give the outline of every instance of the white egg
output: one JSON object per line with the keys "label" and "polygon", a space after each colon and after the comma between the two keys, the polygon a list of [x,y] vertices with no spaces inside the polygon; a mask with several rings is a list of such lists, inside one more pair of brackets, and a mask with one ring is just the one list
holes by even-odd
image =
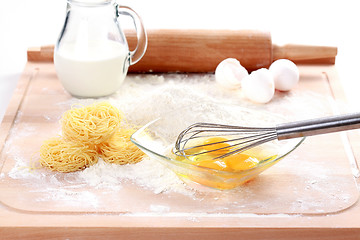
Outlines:
{"label": "white egg", "polygon": [[215,71],[215,78],[217,83],[226,88],[233,89],[241,87],[241,82],[244,77],[248,76],[248,71],[242,66],[241,65],[239,61],[233,58],[228,58],[224,60],[217,66],[217,67]]}
{"label": "white egg", "polygon": [[242,90],[245,97],[250,100],[257,103],[266,103],[270,101],[273,97],[275,92],[275,89],[273,77],[269,70],[264,68],[261,68],[261,69],[254,71],[249,75],[242,80]]}
{"label": "white egg", "polygon": [[275,61],[270,65],[269,69],[273,76],[276,89],[282,91],[288,91],[295,87],[297,84],[299,80],[299,71],[297,67],[292,61],[285,59],[280,59]]}

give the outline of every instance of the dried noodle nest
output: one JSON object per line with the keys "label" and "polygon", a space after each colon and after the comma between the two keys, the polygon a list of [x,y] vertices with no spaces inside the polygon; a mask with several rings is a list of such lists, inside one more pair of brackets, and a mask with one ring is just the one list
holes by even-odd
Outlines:
{"label": "dried noodle nest", "polygon": [[50,170],[62,172],[71,172],[78,171],[97,163],[100,153],[102,158],[107,162],[119,164],[136,163],[142,160],[143,154],[130,140],[131,134],[136,130],[128,125],[124,126],[120,126],[124,115],[115,107],[106,102],[100,102],[88,106],[77,108],[72,108],[63,114],[61,121],[63,137],[59,137],[51,138],[43,143],[40,149],[40,164]]}
{"label": "dried noodle nest", "polygon": [[98,155],[97,150],[93,148],[80,142],[75,142],[67,141],[60,137],[54,137],[45,141],[40,148],[40,164],[45,167],[50,169],[50,170],[62,172],[72,172],[76,171],[81,170],[94,164],[98,162]]}
{"label": "dried noodle nest", "polygon": [[67,140],[80,142],[91,145],[96,145],[101,143],[105,141],[111,137],[119,127],[123,116],[117,108],[106,102],[101,102],[84,107],[80,108],[73,108],[64,113],[61,120],[63,137],[67,139]]}
{"label": "dried noodle nest", "polygon": [[110,163],[121,164],[121,165],[130,163],[131,164],[136,163],[141,161],[144,155],[144,154],[140,149],[136,147],[136,145],[129,141],[131,135],[135,132],[135,128],[120,128],[110,139],[103,143],[99,147],[100,153],[103,160]]}

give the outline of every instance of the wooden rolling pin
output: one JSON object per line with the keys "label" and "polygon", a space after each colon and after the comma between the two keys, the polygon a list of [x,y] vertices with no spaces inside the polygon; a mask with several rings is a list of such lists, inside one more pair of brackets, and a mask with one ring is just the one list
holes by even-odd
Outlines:
{"label": "wooden rolling pin", "polygon": [[[281,46],[273,45],[270,33],[265,31],[249,30],[177,30],[148,30],[148,48],[143,58],[137,63],[129,67],[129,72],[214,72],[218,64],[223,60],[227,58],[235,58],[239,60],[242,65],[250,71],[265,67],[269,67],[274,60],[283,58],[292,60],[296,63],[334,64],[337,53],[337,47],[296,45],[287,45]],[[32,48],[28,49],[28,61],[53,61],[53,45],[48,47]],[[126,35],[130,50],[136,47],[136,32],[127,30]]]}

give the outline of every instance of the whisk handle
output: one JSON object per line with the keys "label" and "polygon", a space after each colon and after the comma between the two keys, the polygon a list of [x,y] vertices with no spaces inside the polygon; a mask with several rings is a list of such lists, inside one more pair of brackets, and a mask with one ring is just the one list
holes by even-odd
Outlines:
{"label": "whisk handle", "polygon": [[360,128],[360,113],[351,113],[353,114],[348,114],[328,117],[306,120],[288,123],[280,124],[276,126],[277,137],[279,140],[286,139],[317,135],[322,134],[342,131],[355,129]]}

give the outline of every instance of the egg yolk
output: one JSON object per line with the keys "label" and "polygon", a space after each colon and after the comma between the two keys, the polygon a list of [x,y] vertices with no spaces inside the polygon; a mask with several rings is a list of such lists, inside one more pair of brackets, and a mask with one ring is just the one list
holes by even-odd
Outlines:
{"label": "egg yolk", "polygon": [[184,152],[188,155],[196,155],[199,153],[207,155],[208,154],[212,156],[212,157],[217,156],[219,156],[228,153],[231,149],[231,145],[225,142],[225,141],[229,140],[223,137],[212,137],[200,142],[196,142],[195,147],[189,146]]}
{"label": "egg yolk", "polygon": [[246,170],[255,167],[259,162],[257,159],[248,155],[239,153],[240,154],[236,154],[232,155],[219,159],[215,159],[200,161],[197,162],[196,165],[199,166],[210,168],[218,170],[231,171],[237,171]]}
{"label": "egg yolk", "polygon": [[233,170],[239,171],[240,170],[246,170],[254,167],[259,163],[258,159],[255,158],[247,155],[245,154],[237,154],[233,155],[229,155],[231,156],[225,158],[225,161],[229,168]]}
{"label": "egg yolk", "polygon": [[[200,160],[204,160],[207,158],[212,158],[223,155],[231,151],[231,145],[225,142],[229,140],[223,137],[210,137],[212,138],[207,138],[206,140],[199,142],[194,142],[184,151],[186,155],[190,156],[192,159],[192,161],[196,161]],[[196,146],[192,146],[193,143]],[[198,154],[202,154],[199,157]]]}
{"label": "egg yolk", "polygon": [[201,161],[196,163],[197,166],[207,167],[208,168],[220,170],[227,170],[228,167],[226,163],[223,159],[220,159],[216,160],[207,160]]}
{"label": "egg yolk", "polygon": [[225,142],[229,140],[227,139],[223,137],[213,137],[206,139],[203,143],[203,149],[207,151],[212,154],[221,155],[228,153],[231,149],[231,145],[228,143]]}
{"label": "egg yolk", "polygon": [[246,154],[242,153],[230,154],[229,156],[218,158],[217,157],[221,156],[230,152],[233,150],[231,145],[227,142],[229,139],[222,137],[210,137],[199,143],[198,144],[199,147],[192,148],[191,150],[194,156],[187,157],[192,161],[192,164],[213,169],[227,171],[231,172],[244,170],[252,168],[256,166],[259,161],[253,156]]}
{"label": "egg yolk", "polygon": [[[181,161],[210,169],[213,169],[227,172],[227,175],[220,172],[210,172],[216,177],[210,177],[206,174],[185,174],[181,173],[179,174],[182,178],[191,180],[201,184],[219,189],[230,189],[246,183],[256,176],[253,171],[241,172],[250,169],[254,169],[259,166],[260,161],[275,159],[278,156],[274,155],[269,158],[270,153],[265,154],[266,151],[250,150],[239,153],[230,153],[236,149],[234,148],[226,137],[210,137],[201,141],[197,139],[193,144],[194,147],[189,147],[191,154],[186,149],[185,153],[188,155],[186,156],[175,155],[175,160]],[[226,154],[229,153],[229,156],[222,157],[222,155]],[[272,166],[268,164],[266,167]]]}

